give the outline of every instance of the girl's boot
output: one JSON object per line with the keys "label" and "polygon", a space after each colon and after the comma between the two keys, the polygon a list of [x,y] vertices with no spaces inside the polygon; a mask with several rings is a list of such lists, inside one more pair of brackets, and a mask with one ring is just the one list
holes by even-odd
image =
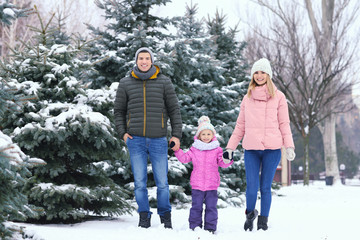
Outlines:
{"label": "girl's boot", "polygon": [[246,214],[246,221],[244,225],[244,230],[247,231],[249,229],[251,232],[253,228],[253,223],[254,219],[258,216],[258,212],[255,208],[252,212],[247,213],[247,211],[245,212]]}
{"label": "girl's boot", "polygon": [[268,217],[263,216],[259,216],[258,219],[258,224],[257,222],[258,227],[257,228],[258,230],[261,229],[265,231],[268,229],[267,223],[268,221]]}

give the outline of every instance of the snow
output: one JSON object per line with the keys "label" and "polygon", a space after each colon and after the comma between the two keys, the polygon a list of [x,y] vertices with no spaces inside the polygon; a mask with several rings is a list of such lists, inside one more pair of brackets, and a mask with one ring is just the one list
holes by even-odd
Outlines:
{"label": "snow", "polygon": [[3,13],[12,17],[15,18],[16,16],[15,12],[10,8],[5,8],[3,11]]}
{"label": "snow", "polygon": [[[152,209],[152,226],[148,229],[137,228],[138,216],[136,212],[131,215],[125,215],[110,219],[89,221],[72,225],[59,224],[37,225],[33,224],[17,223],[18,225],[25,226],[28,231],[35,233],[36,239],[55,240],[71,239],[78,240],[93,240],[104,239],[111,240],[115,239],[138,240],[148,239],[167,240],[187,239],[192,240],[205,239],[230,240],[235,239],[258,240],[286,239],[299,240],[307,239],[316,240],[334,240],[343,239],[345,235],[348,239],[358,239],[358,216],[360,212],[360,180],[354,180],[351,185],[344,185],[326,186],[323,181],[315,182],[306,187],[302,185],[293,185],[289,187],[282,187],[273,197],[272,206],[269,219],[269,230],[260,232],[255,229],[251,232],[244,232],[243,225],[245,220],[244,207],[231,207],[219,209],[218,227],[215,236],[199,228],[194,231],[188,230],[188,221],[189,209],[177,209],[173,207],[172,213],[173,229],[164,229],[156,213],[156,209]],[[259,209],[259,201],[256,208]]]}

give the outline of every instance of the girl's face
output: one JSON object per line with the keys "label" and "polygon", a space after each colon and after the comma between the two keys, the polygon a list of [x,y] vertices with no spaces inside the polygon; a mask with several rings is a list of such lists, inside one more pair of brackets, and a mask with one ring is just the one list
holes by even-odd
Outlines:
{"label": "girl's face", "polygon": [[146,52],[142,52],[138,54],[137,65],[138,69],[143,72],[147,72],[151,67],[152,64],[151,59],[150,53]]}
{"label": "girl's face", "polygon": [[199,139],[203,142],[208,143],[213,139],[214,135],[212,131],[208,129],[204,129],[206,130],[202,130],[199,135]]}
{"label": "girl's face", "polygon": [[267,80],[267,73],[260,71],[256,71],[253,76],[256,83],[256,84],[260,86],[266,84]]}

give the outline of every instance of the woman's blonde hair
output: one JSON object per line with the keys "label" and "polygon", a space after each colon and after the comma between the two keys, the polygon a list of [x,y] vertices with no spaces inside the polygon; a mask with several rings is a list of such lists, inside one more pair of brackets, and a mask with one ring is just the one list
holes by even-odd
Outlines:
{"label": "woman's blonde hair", "polygon": [[[274,97],[275,95],[275,90],[273,82],[269,75],[270,74],[266,74],[266,83],[268,91],[271,97]],[[247,96],[250,97],[251,97],[251,90],[255,89],[256,86],[258,86],[254,79],[254,76],[252,76],[252,78],[249,84],[247,92]]]}

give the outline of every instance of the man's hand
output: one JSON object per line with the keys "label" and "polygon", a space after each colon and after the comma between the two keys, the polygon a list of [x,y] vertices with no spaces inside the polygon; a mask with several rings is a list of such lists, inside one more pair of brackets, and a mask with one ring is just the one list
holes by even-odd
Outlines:
{"label": "man's hand", "polygon": [[173,137],[169,140],[170,148],[174,151],[178,151],[180,148],[180,141],[177,137]]}
{"label": "man's hand", "polygon": [[125,133],[123,137],[124,142],[126,143],[126,142],[128,138],[133,139],[133,138],[130,134],[126,133]]}

